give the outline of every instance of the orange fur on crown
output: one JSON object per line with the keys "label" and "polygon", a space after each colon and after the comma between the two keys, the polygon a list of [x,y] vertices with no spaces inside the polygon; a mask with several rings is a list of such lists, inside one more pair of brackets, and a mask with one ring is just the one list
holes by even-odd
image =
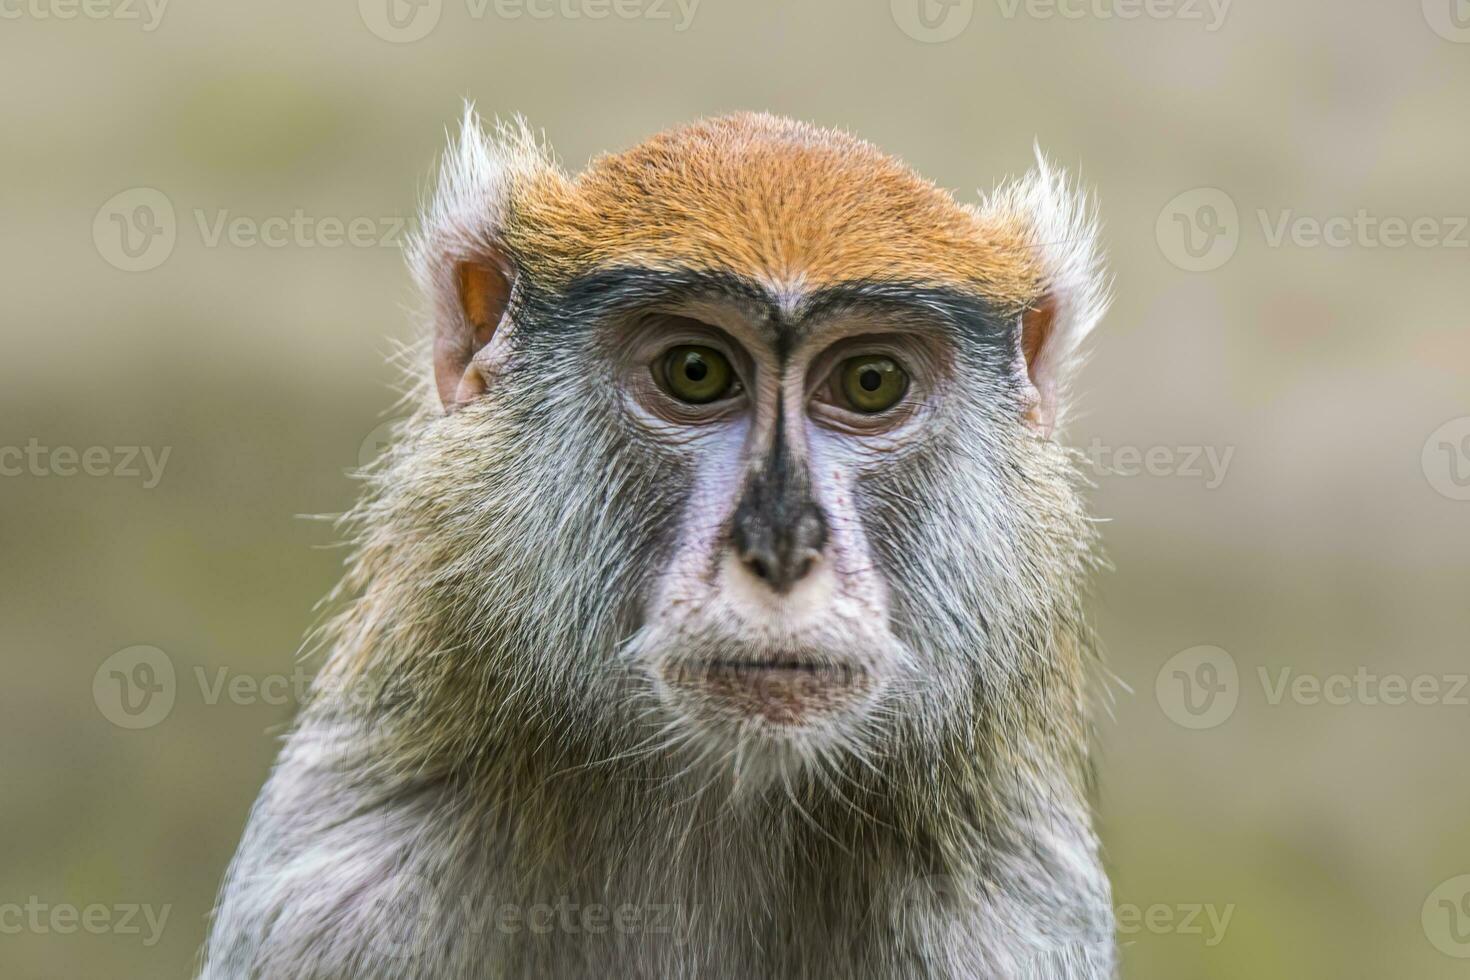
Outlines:
{"label": "orange fur on crown", "polygon": [[623,265],[727,271],[780,287],[815,288],[856,280],[903,281],[976,288],[1001,308],[1020,309],[1035,300],[1043,275],[1020,214],[990,213],[958,204],[951,195],[868,143],[844,133],[763,114],[746,113],[698,122],[662,133],[627,151],[598,157],[580,175],[569,177],[549,163],[516,173],[504,238],[533,274],[556,284],[592,269]]}

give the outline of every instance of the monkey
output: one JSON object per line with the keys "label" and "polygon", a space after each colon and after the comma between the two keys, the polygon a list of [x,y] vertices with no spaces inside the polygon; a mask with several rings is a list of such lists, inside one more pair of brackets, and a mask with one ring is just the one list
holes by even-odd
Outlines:
{"label": "monkey", "polygon": [[424,302],[425,342],[408,357],[410,411],[342,523],[353,549],[330,616],[308,644],[323,661],[255,806],[220,893],[199,968],[201,978],[1110,978],[1117,970],[1110,887],[1093,822],[1093,744],[1100,659],[1083,598],[1100,561],[1078,454],[1059,435],[1083,341],[1110,302],[1093,200],[1038,151],[1036,169],[965,204],[877,147],[845,132],[756,112],[692,121],[569,173],[522,120],[486,125],[469,105],[406,253]]}

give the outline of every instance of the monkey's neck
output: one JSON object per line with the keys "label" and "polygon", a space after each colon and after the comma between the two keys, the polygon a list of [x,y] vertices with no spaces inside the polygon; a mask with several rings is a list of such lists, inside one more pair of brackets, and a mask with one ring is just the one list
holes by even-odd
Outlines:
{"label": "monkey's neck", "polygon": [[[677,779],[648,780],[629,770],[553,771],[553,756],[509,755],[482,768],[450,774],[385,772],[371,759],[373,738],[352,722],[309,714],[293,737],[261,807],[274,826],[251,828],[278,859],[313,865],[311,886],[318,899],[368,878],[431,882],[435,923],[428,935],[470,945],[481,961],[503,964],[505,976],[608,977],[1105,977],[1111,968],[1109,902],[1085,808],[1064,784],[1038,785],[1004,777],[961,800],[938,771],[930,771],[929,813],[919,812],[897,792],[883,797],[875,787],[824,788],[819,780],[795,780],[758,796],[734,799]],[[528,920],[539,915],[557,920],[539,933]],[[324,856],[346,854],[354,860],[322,862]]]}

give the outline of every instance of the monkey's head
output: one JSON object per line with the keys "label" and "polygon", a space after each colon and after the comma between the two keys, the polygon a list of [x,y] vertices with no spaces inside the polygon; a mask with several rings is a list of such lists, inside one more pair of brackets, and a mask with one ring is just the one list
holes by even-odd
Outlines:
{"label": "monkey's head", "polygon": [[[441,711],[504,737],[528,726],[611,759],[621,749],[693,746],[713,759],[785,761],[914,748],[974,731],[1001,698],[1044,704],[1048,689],[1075,694],[1077,593],[1090,542],[1066,455],[1053,440],[1067,369],[1105,303],[1086,210],[1043,162],[1039,173],[968,207],[861,140],[767,115],[738,115],[679,128],[569,176],[520,128],[487,136],[470,116],[410,256],[433,318],[432,394],[367,504],[364,592],[399,596],[399,609],[365,617],[369,644],[394,648],[404,685],[432,690]],[[393,618],[432,627],[433,650]]]}

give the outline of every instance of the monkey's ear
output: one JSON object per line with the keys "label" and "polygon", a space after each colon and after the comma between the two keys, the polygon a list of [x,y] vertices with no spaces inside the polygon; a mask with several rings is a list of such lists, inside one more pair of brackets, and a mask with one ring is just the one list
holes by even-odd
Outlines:
{"label": "monkey's ear", "polygon": [[446,411],[452,411],[486,392],[498,358],[491,356],[505,348],[509,333],[500,336],[501,344],[490,347],[506,323],[515,274],[508,260],[498,253],[488,253],[478,257],[461,260],[454,265],[456,307],[436,316],[433,356],[436,389]]}
{"label": "monkey's ear", "polygon": [[536,169],[552,165],[522,121],[499,126],[493,136],[486,133],[473,107],[467,104],[458,140],[453,140],[441,166],[437,187],[409,247],[409,261],[415,278],[428,301],[433,332],[433,373],[435,389],[446,412],[452,412],[485,393],[509,348],[513,327],[512,303],[518,270],[505,242],[514,186]]}
{"label": "monkey's ear", "polygon": [[1035,296],[1017,319],[1017,369],[1023,368],[1034,398],[1028,419],[1044,435],[1049,435],[1064,420],[1069,383],[1081,359],[1079,353],[1083,340],[1097,324],[1110,304],[1109,285],[1098,251],[1098,226],[1093,203],[1036,149],[1037,169],[1020,181],[999,190],[986,201],[981,213],[988,218],[1019,222],[1025,246],[1040,273]]}

